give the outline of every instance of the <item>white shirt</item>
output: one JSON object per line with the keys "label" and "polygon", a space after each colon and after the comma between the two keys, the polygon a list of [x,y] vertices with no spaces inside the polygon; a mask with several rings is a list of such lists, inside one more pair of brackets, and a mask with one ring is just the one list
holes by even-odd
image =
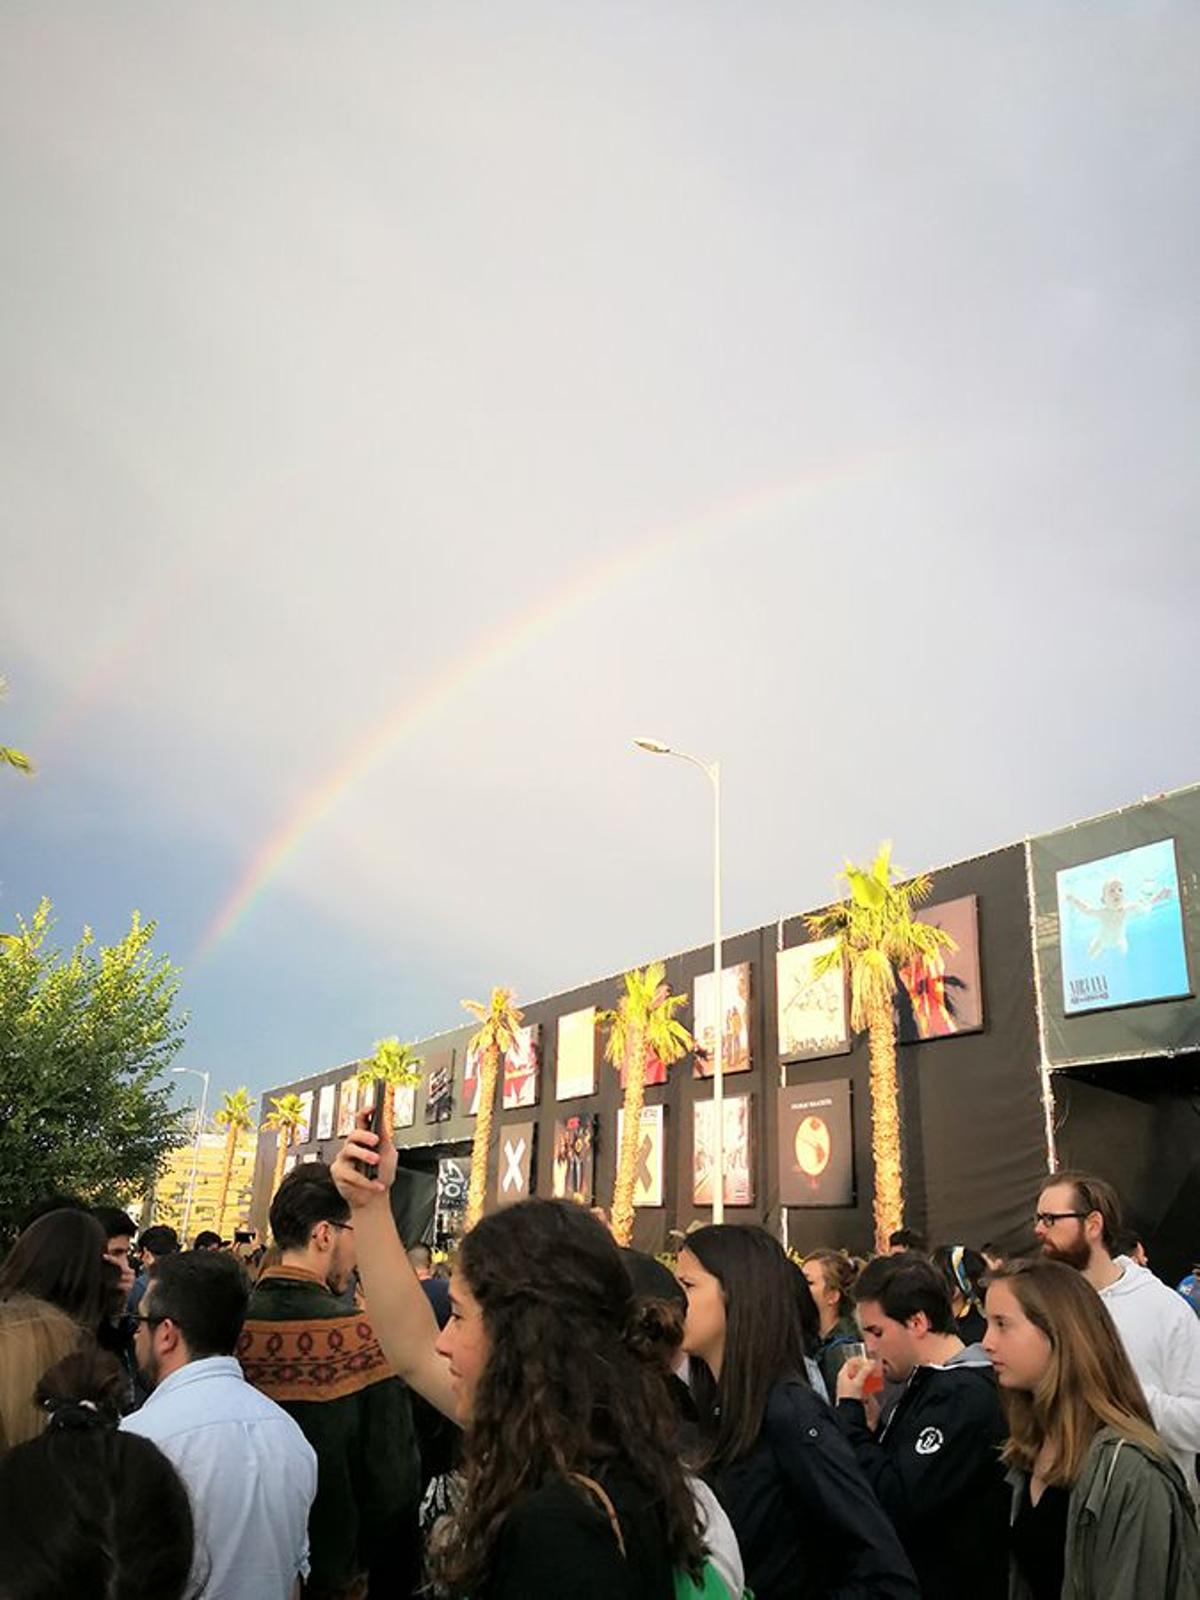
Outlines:
{"label": "white shirt", "polygon": [[234,1357],[212,1357],[191,1362],[160,1382],[141,1409],[121,1420],[120,1428],[153,1441],[175,1465],[190,1494],[196,1533],[195,1579],[202,1580],[202,1600],[290,1600],[297,1575],[308,1573],[307,1517],[317,1489],[317,1457],[297,1424],[284,1410],[245,1381]]}
{"label": "white shirt", "polygon": [[1122,1275],[1100,1293],[1144,1392],[1155,1426],[1189,1486],[1195,1494],[1195,1464],[1200,1445],[1200,1321],[1184,1299],[1130,1259],[1123,1256],[1115,1258]]}

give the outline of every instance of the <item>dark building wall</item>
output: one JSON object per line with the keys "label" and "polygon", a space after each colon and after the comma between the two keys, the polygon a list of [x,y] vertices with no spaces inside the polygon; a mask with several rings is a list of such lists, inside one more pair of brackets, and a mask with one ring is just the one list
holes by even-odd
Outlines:
{"label": "dark building wall", "polygon": [[[899,1047],[904,1117],[908,1222],[928,1235],[930,1243],[995,1241],[1009,1247],[1028,1234],[1033,1202],[1046,1169],[1023,847],[1015,846],[935,873],[933,901],[978,895],[985,1019],[983,1032]],[[845,1054],[779,1068],[776,1015],[775,950],[806,938],[802,918],[732,936],[724,943],[723,965],[751,964],[751,1072],[726,1076],[725,1095],[749,1093],[753,1099],[754,1205],[726,1208],[727,1221],[762,1223],[781,1233],[777,1154],[777,1098],[779,1087],[849,1076],[854,1093],[857,1190],[855,1206],[837,1210],[788,1209],[787,1235],[802,1250],[828,1242],[868,1251],[873,1238],[868,1057],[865,1039]],[[620,993],[620,976],[614,975],[525,1007],[525,1021],[541,1025],[542,1059],[538,1108],[496,1112],[487,1204],[495,1204],[498,1134],[503,1125],[532,1120],[537,1126],[536,1193],[551,1194],[555,1123],[577,1112],[597,1115],[594,1199],[609,1205],[615,1173],[619,1073],[597,1054],[597,1092],[589,1098],[555,1101],[558,1017],[589,1006],[612,1008]],[[692,1201],[693,1104],[711,1095],[711,1080],[694,1078],[690,1056],[673,1068],[665,1084],[647,1088],[646,1102],[665,1106],[664,1206],[635,1215],[634,1243],[641,1249],[661,1250],[671,1229],[711,1218]],[[459,1150],[473,1136],[475,1119],[462,1110],[462,1073],[469,1026],[417,1046],[427,1063],[452,1051],[454,1074],[453,1117],[436,1127],[425,1123],[426,1084],[418,1091],[415,1127],[397,1133],[401,1146]],[[711,968],[711,945],[668,958],[666,975],[673,990],[689,997],[680,1018],[690,1026],[693,979]],[[265,1214],[275,1146],[271,1135],[261,1144],[254,1196]],[[320,1086],[349,1076],[353,1066],[344,1066],[286,1087],[314,1091],[313,1129]],[[312,1140],[296,1152],[331,1159],[340,1141],[335,1137],[320,1144]]]}
{"label": "dark building wall", "polygon": [[[984,1002],[984,1026],[980,1032],[900,1045],[898,1055],[904,1134],[906,1224],[924,1235],[929,1244],[994,1242],[1011,1249],[1029,1237],[1033,1202],[1047,1170],[1024,851],[1017,845],[935,871],[929,906],[968,895],[978,896],[980,973]],[[856,1206],[842,1210],[788,1209],[788,1237],[801,1252],[828,1243],[868,1253],[873,1243],[873,1172],[870,1154],[869,1056],[865,1037],[859,1037],[850,1054],[787,1066],[789,1086],[849,1075],[853,1088],[857,1182]],[[783,924],[784,946],[804,941],[802,918]],[[772,1105],[771,1149],[775,1146]]]}

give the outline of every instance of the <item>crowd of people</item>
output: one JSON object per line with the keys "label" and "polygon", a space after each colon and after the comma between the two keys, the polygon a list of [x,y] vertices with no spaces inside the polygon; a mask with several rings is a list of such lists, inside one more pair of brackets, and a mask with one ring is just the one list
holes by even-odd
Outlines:
{"label": "crowd of people", "polygon": [[0,1269],[0,1600],[404,1600],[420,1594],[478,1600],[742,1600],[956,1600],[1008,1596],[1021,1600],[1193,1600],[1200,1592],[1196,1462],[1200,1443],[1200,1319],[1190,1298],[1152,1275],[1137,1240],[1123,1236],[1117,1195],[1098,1177],[1058,1172],[1035,1199],[1036,1252],[1007,1262],[990,1246],[936,1248],[902,1232],[886,1254],[864,1262],[830,1247],[797,1262],[761,1227],[700,1226],[684,1238],[674,1268],[616,1244],[601,1219],[568,1202],[531,1199],[487,1215],[461,1239],[450,1280],[433,1274],[427,1248],[400,1240],[389,1198],[397,1157],[389,1141],[359,1127],[333,1163],[298,1166],[272,1198],[270,1247],[200,1234],[186,1251],[169,1227],[137,1228],[125,1212],[54,1195],[33,1208]]}

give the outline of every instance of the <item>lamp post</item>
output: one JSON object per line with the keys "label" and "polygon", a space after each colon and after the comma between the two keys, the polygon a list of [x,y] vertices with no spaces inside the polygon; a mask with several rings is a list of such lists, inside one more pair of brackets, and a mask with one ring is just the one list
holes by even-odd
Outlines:
{"label": "lamp post", "polygon": [[203,1087],[201,1103],[196,1129],[191,1170],[181,1231],[184,1242],[187,1238],[194,1196],[201,1139],[206,1119],[206,1110],[210,1076],[209,1072],[183,1067],[174,1067],[169,1070],[175,1075],[187,1073],[198,1076],[203,1080]]}
{"label": "lamp post", "polygon": [[714,1124],[713,1147],[713,1224],[721,1224],[724,1219],[723,1061],[722,937],[720,792],[720,770],[718,762],[707,763],[692,755],[675,749],[659,740],[638,737],[634,741],[635,747],[652,754],[673,756],[697,767],[707,776],[713,787],[714,814],[713,833],[713,941],[715,1026],[712,1100]]}

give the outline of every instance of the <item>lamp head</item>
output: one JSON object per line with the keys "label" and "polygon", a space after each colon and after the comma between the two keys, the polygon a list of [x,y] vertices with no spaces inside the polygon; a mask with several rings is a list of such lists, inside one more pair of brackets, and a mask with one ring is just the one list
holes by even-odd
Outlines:
{"label": "lamp head", "polygon": [[635,737],[633,742],[637,748],[650,753],[661,754],[672,754],[673,752],[670,746],[658,740],[645,737]]}

